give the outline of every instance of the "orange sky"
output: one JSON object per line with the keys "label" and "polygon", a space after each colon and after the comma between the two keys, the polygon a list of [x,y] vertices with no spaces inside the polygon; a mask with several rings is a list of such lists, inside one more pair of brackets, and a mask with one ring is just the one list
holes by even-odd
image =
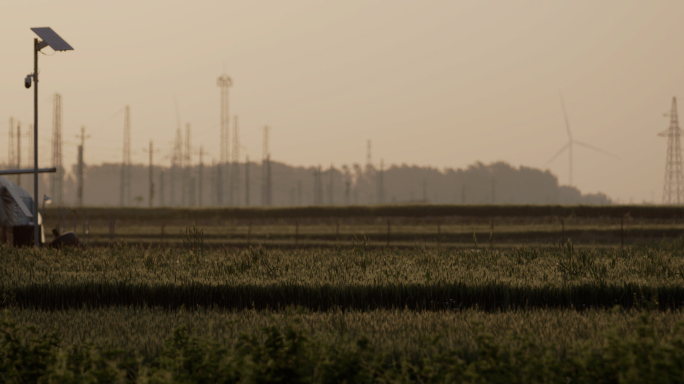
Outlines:
{"label": "orange sky", "polygon": [[296,165],[364,163],[366,140],[373,140],[373,161],[461,168],[475,162],[507,161],[512,164],[551,169],[565,185],[568,181],[568,155],[563,155],[547,166],[547,161],[568,141],[558,91],[563,93],[574,138],[620,156],[620,161],[580,147],[575,148],[574,182],[584,192],[601,191],[622,202],[661,201],[666,140],[655,135],[668,127],[667,113],[673,95],[684,96],[684,52],[677,38],[684,34],[684,2],[672,1],[402,1],[132,1],[100,2],[80,0],[48,1],[4,0],[0,6],[3,21],[0,25],[0,159],[6,160],[8,119],[12,115],[26,126],[32,119],[32,92],[23,88],[23,78],[32,71],[32,27],[51,26],[77,50],[40,57],[40,120],[41,164],[50,165],[51,94],[61,92],[63,99],[64,164],[72,164],[76,158],[76,135],[83,124],[91,136],[86,147],[86,162],[121,161],[124,105],[131,105],[134,162],[147,161],[143,149],[152,138],[161,150],[158,161],[167,163],[177,123],[174,96],[178,102],[181,120],[193,124],[193,145],[204,145],[211,157],[219,158],[219,91],[215,80],[225,70],[235,83],[230,91],[230,112],[239,116],[242,142],[251,159],[261,158],[261,126],[271,125],[271,158]]}

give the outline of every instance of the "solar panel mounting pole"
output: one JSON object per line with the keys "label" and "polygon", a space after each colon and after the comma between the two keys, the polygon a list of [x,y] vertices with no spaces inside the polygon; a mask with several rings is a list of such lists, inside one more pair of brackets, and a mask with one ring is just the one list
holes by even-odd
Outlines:
{"label": "solar panel mounting pole", "polygon": [[56,51],[62,51],[73,50],[73,48],[49,27],[42,27],[40,28],[32,28],[30,29],[42,39],[42,41],[34,37],[34,72],[26,77],[25,86],[28,89],[31,85],[31,79],[33,79],[34,84],[34,170],[33,168],[34,178],[33,220],[34,226],[34,244],[36,247],[40,246],[40,231],[38,221],[39,216],[38,209],[38,110],[38,52],[44,47],[49,46]]}
{"label": "solar panel mounting pole", "polygon": [[34,38],[34,70],[33,74],[34,88],[34,162],[34,193],[33,206],[34,238],[34,246],[39,247],[40,245],[40,233],[38,222],[38,57],[38,53],[41,48],[38,38]]}

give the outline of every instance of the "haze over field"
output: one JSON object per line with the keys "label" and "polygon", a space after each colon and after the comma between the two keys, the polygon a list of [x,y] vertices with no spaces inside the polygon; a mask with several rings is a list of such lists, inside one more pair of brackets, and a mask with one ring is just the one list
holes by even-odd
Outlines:
{"label": "haze over field", "polygon": [[488,164],[498,161],[552,171],[564,185],[568,180],[568,158],[566,153],[547,166],[547,161],[568,141],[558,91],[563,93],[573,137],[619,156],[621,161],[577,146],[574,153],[574,185],[584,193],[601,192],[620,202],[661,201],[667,139],[655,135],[667,128],[671,97],[684,95],[684,52],[677,43],[684,31],[682,2],[569,1],[563,2],[521,1],[507,2],[321,1],[138,1],[96,2],[77,0],[55,2],[10,0],[2,2],[0,96],[0,162],[6,161],[8,119],[12,116],[26,127],[32,121],[33,93],[23,88],[23,78],[32,71],[32,27],[50,26],[76,49],[72,52],[40,55],[40,163],[49,166],[53,93],[62,93],[64,162],[67,171],[76,160],[76,135],[83,124],[91,138],[86,142],[85,161],[89,164],[120,162],[123,139],[123,105],[131,105],[134,163],[145,163],[148,155],[141,150],[154,138],[160,164],[168,165],[177,123],[174,97],[177,101],[182,122],[193,124],[193,146],[205,145],[207,163],[219,156],[219,92],[215,79],[224,71],[234,80],[230,92],[230,113],[239,115],[243,150],[253,160],[261,158],[261,126],[271,125],[271,151],[273,160],[297,166],[365,164],[366,140],[373,140],[373,163],[465,168],[478,161]]}

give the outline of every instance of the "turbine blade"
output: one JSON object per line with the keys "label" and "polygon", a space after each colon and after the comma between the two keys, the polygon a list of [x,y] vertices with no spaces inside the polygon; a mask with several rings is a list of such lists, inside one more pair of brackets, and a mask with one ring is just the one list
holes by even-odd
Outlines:
{"label": "turbine blade", "polygon": [[571,142],[569,142],[559,150],[551,159],[547,161],[546,165],[550,164],[553,160],[554,160],[564,151],[570,146]]}
{"label": "turbine blade", "polygon": [[596,151],[600,152],[604,154],[612,157],[619,160],[620,158],[617,156],[610,153],[606,151],[591,145],[581,142],[577,141],[573,141],[573,143],[583,146],[587,148],[592,149]]}
{"label": "turbine blade", "polygon": [[564,101],[562,94],[562,93],[559,92],[561,102],[563,113],[565,124],[568,136],[570,141],[572,141],[572,137],[568,119],[565,106]]}

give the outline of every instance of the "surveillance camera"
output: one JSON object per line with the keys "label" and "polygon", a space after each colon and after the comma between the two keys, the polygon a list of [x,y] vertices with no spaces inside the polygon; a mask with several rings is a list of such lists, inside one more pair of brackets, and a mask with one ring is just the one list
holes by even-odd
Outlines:
{"label": "surveillance camera", "polygon": [[25,86],[27,89],[31,87],[32,79],[32,74],[31,76],[30,74],[26,76],[25,81]]}

